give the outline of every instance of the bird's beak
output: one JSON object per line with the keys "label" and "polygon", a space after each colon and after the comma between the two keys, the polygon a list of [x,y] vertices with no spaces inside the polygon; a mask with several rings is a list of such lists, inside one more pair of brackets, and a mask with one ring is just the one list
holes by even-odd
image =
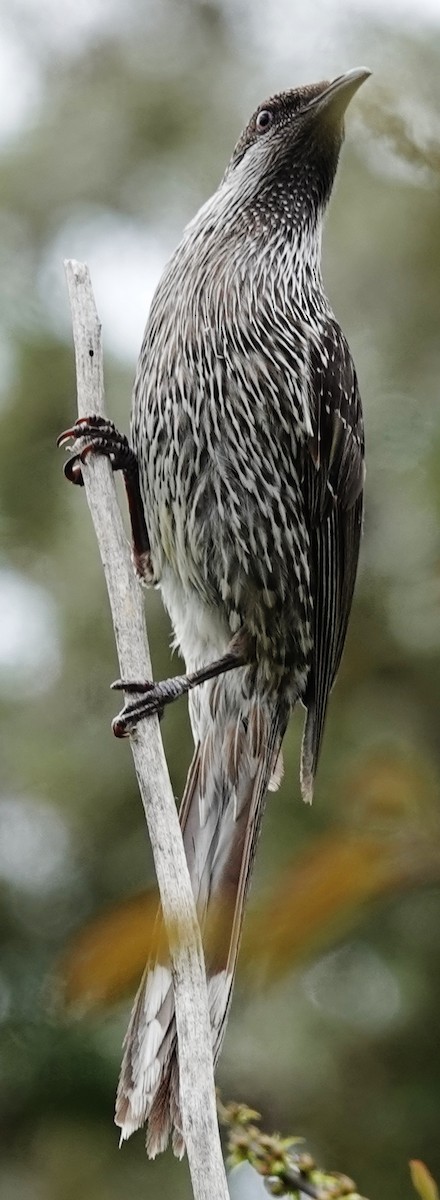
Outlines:
{"label": "bird's beak", "polygon": [[308,104],[307,111],[313,108],[331,114],[341,120],[351,99],[365,80],[371,75],[371,71],[365,67],[360,67],[352,70],[334,79],[325,90]]}

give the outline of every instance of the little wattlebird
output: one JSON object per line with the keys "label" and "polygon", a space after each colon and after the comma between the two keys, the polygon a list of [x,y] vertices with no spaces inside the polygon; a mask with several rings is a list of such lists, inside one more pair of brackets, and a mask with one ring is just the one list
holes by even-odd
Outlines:
{"label": "little wattlebird", "polygon": [[[113,724],[119,736],[187,690],[195,749],[182,804],[181,821],[186,853],[204,939],[214,1058],[219,1055],[230,1002],[244,909],[266,793],[281,776],[281,744],[291,712],[299,699],[307,710],[300,763],[303,799],[311,800],[328,699],[341,658],[353,594],[361,533],[364,449],[361,403],[351,354],[324,292],[320,269],[321,224],[337,170],[346,106],[370,72],[359,68],[333,80],[282,93],[259,106],[239,140],[220,186],[188,225],[155,293],[140,355],[133,395],[131,444],[101,417],[82,420],[58,439],[85,438],[64,468],[69,479],[81,483],[81,463],[92,450],[106,454],[124,473],[131,514],[135,563],[146,582],[158,584],[189,674],[157,684],[130,681],[125,688],[137,693]],[[147,1149],[152,1156],[164,1148],[172,1131],[175,1153],[183,1153],[179,1100],[178,1053],[170,968],[165,960],[148,965],[136,999],[127,1034],[115,1116],[125,1138],[147,1121]]]}

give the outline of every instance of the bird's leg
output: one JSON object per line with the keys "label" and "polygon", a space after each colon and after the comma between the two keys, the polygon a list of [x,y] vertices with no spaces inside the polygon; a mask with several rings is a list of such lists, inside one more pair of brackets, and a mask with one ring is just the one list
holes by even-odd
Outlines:
{"label": "bird's leg", "polygon": [[140,486],[138,463],[136,455],[130,445],[126,436],[119,433],[113,423],[100,416],[94,414],[88,417],[78,419],[71,428],[63,432],[57,440],[57,445],[62,446],[71,440],[86,439],[86,444],[66,461],[64,468],[65,476],[70,482],[82,486],[83,480],[81,465],[90,453],[96,453],[108,457],[114,471],[121,470],[123,474],[129,508],[132,536],[134,561],[138,574],[148,582],[153,582],[150,553],[150,547]]}
{"label": "bird's leg", "polygon": [[111,688],[128,692],[142,693],[143,695],[125,706],[113,721],[112,726],[115,737],[126,737],[136,726],[139,721],[155,714],[160,716],[165,706],[200,684],[245,664],[246,659],[240,652],[231,650],[214,662],[193,672],[155,683],[135,681],[116,680]]}

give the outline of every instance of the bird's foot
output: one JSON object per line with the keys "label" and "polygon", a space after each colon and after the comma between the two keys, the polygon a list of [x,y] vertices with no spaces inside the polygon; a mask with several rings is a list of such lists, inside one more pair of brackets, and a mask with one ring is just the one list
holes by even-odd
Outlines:
{"label": "bird's foot", "polygon": [[116,737],[128,736],[141,719],[155,715],[162,716],[164,707],[202,683],[219,676],[245,663],[243,659],[235,649],[228,652],[219,659],[190,673],[178,676],[155,683],[150,681],[116,680],[112,685],[113,689],[137,694],[137,698],[127,703],[111,724]]}
{"label": "bird's foot", "polygon": [[112,422],[96,414],[84,418],[78,418],[70,429],[64,431],[57,440],[57,446],[63,446],[70,441],[76,442],[86,440],[86,444],[76,451],[66,462],[64,466],[64,474],[71,483],[83,486],[83,477],[81,467],[90,453],[96,453],[108,457],[114,471],[122,470],[127,477],[133,470],[137,471],[137,459],[125,435],[120,434]]}
{"label": "bird's foot", "polygon": [[119,432],[112,421],[96,414],[83,418],[78,418],[72,427],[64,431],[57,440],[57,446],[63,446],[73,440],[73,453],[64,466],[65,476],[70,482],[82,486],[83,482],[82,466],[91,452],[108,457],[114,472],[120,469],[123,473],[129,508],[132,535],[134,564],[136,572],[141,580],[146,583],[156,582],[151,559],[149,538],[140,487],[138,463],[136,455],[129,443],[127,437]]}
{"label": "bird's foot", "polygon": [[161,718],[166,704],[170,703],[182,693],[182,676],[157,683],[150,681],[139,681],[117,680],[111,685],[113,690],[123,690],[128,694],[135,693],[137,698],[125,704],[122,710],[114,719],[112,723],[113,732],[117,738],[127,737],[136,727],[140,720],[156,715]]}

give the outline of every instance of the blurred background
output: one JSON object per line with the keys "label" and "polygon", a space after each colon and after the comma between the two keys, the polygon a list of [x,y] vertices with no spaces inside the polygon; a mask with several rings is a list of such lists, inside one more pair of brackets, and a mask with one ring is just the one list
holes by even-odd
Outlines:
{"label": "blurred background", "polygon": [[[439,403],[440,229],[440,9],[434,0],[317,0],[308,6],[294,0],[144,0],[3,0],[0,45],[0,513],[0,690],[1,724],[0,831],[0,1155],[0,1194],[7,1200],[136,1200],[141,1195],[190,1198],[187,1170],[169,1155],[147,1164],[140,1134],[120,1151],[112,1113],[122,1040],[148,937],[154,874],[129,748],[113,739],[109,725],[118,705],[108,686],[118,672],[102,574],[83,493],[65,484],[55,437],[76,416],[73,353],[62,261],[68,255],[89,261],[104,334],[108,409],[118,425],[127,430],[133,370],[154,285],[186,222],[217,184],[241,129],[264,95],[365,64],[375,72],[348,111],[346,144],[324,238],[324,271],[328,293],[354,352],[364,400],[368,451],[367,509],[359,579],[345,658],[330,708],[314,806],[307,811],[299,800],[298,765],[301,719],[298,713],[287,738],[285,782],[268,803],[229,1028],[217,1076],[223,1094],[261,1110],[267,1128],[302,1135],[321,1164],[353,1175],[361,1192],[372,1200],[411,1197],[407,1158],[422,1158],[440,1178],[440,820],[438,806],[440,759],[440,407]],[[192,749],[184,702],[168,711],[163,730],[176,797],[181,794]],[[170,674],[169,630],[155,593],[146,598],[156,676]],[[236,1200],[258,1195],[254,1179],[234,1182]]]}

